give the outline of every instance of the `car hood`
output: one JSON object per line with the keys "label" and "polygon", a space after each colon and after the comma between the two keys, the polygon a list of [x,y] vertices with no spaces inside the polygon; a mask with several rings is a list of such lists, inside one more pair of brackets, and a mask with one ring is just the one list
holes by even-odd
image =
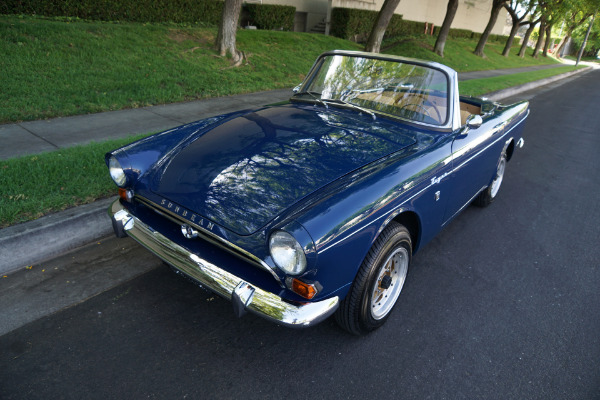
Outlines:
{"label": "car hood", "polygon": [[227,121],[186,141],[159,162],[151,175],[150,189],[156,194],[208,219],[221,226],[240,235],[247,235],[256,231],[286,209],[313,192],[344,175],[389,154],[416,143],[414,136],[397,125],[381,120],[373,121],[369,116],[346,110],[299,105],[288,105],[267,108],[247,113]]}

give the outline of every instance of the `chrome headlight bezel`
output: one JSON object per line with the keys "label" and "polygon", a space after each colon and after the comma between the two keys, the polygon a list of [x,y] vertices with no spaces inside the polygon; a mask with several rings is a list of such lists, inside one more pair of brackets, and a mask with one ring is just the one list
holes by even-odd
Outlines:
{"label": "chrome headlight bezel", "polygon": [[306,255],[303,248],[295,237],[286,231],[278,230],[271,234],[269,241],[269,250],[271,257],[276,265],[284,272],[289,275],[300,275],[306,270],[307,264]]}
{"label": "chrome headlight bezel", "polygon": [[118,187],[124,188],[127,183],[127,177],[124,170],[114,155],[111,155],[108,162],[108,166],[110,175],[113,180]]}

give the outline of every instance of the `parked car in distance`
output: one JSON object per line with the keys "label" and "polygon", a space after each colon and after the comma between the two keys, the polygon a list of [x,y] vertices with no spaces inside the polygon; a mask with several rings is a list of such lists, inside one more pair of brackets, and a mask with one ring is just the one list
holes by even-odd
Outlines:
{"label": "parked car in distance", "polygon": [[471,202],[486,207],[498,196],[506,166],[523,142],[521,134],[528,111],[528,101],[507,105],[459,95],[456,71],[441,64],[386,55],[335,50],[321,55],[288,103],[208,118],[160,133],[108,153],[105,160],[121,196],[109,209],[116,235],[132,237],[179,272],[232,302],[234,312],[239,316],[249,312],[290,327],[308,327],[334,315],[341,327],[354,334],[365,334],[385,324],[404,287],[412,257]]}

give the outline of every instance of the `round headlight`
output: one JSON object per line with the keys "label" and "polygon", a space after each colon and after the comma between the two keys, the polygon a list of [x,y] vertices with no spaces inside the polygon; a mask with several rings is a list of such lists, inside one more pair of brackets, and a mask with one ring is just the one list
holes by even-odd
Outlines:
{"label": "round headlight", "polygon": [[288,233],[283,231],[277,231],[271,235],[269,242],[270,252],[271,256],[278,267],[288,274],[293,275],[301,274],[306,269],[306,257],[302,247],[294,237]]}
{"label": "round headlight", "polygon": [[111,156],[109,160],[109,170],[111,177],[116,184],[116,185],[120,187],[124,187],[127,181],[125,173],[121,166],[115,157]]}

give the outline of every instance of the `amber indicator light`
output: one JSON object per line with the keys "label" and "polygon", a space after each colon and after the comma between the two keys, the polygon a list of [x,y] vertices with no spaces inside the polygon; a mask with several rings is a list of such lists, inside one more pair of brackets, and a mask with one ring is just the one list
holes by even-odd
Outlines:
{"label": "amber indicator light", "polygon": [[130,202],[131,202],[133,195],[132,197],[132,192],[127,190],[128,189],[120,188],[118,189],[119,197],[125,201]]}
{"label": "amber indicator light", "polygon": [[292,290],[299,295],[307,299],[311,299],[317,294],[317,290],[313,285],[309,284],[303,282],[298,279],[294,278],[292,282]]}

